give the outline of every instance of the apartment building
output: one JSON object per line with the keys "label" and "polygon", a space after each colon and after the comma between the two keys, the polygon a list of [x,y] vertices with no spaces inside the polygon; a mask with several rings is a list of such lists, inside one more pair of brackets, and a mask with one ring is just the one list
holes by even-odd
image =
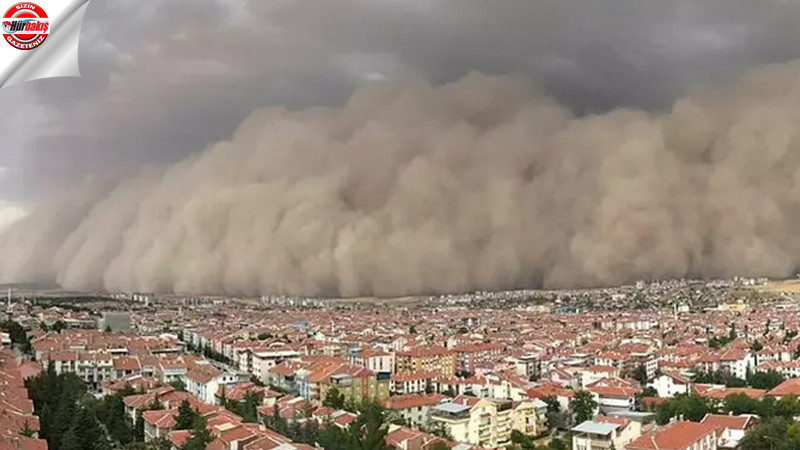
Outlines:
{"label": "apartment building", "polygon": [[717,446],[721,449],[732,449],[739,448],[739,444],[746,434],[759,424],[760,420],[756,415],[741,415],[737,416],[729,415],[707,414],[700,423],[717,427]]}
{"label": "apartment building", "polygon": [[514,402],[504,399],[495,399],[460,396],[451,402],[439,404],[431,408],[430,419],[434,425],[442,425],[456,441],[468,443],[491,449],[504,448],[510,445],[510,438],[513,428],[524,433],[528,430],[534,430],[537,422],[537,415],[533,404],[529,402]]}
{"label": "apartment building", "polygon": [[269,370],[267,377],[270,383],[282,389],[293,392],[309,400],[323,400],[331,388],[336,387],[347,399],[357,403],[367,400],[373,400],[382,402],[389,397],[390,389],[390,383],[388,379],[379,379],[373,371],[348,363],[341,358],[329,357],[317,358],[300,361],[285,361]]}
{"label": "apartment building", "polygon": [[572,445],[573,450],[605,450],[613,448],[622,449],[628,444],[639,437],[642,433],[641,423],[630,419],[601,416],[597,416],[592,420],[586,421],[572,428],[573,437],[572,441]]}
{"label": "apartment building", "polygon": [[668,371],[656,378],[647,385],[655,389],[659,397],[672,397],[679,394],[684,394],[688,393],[691,382],[690,378],[677,372]]}
{"label": "apartment building", "polygon": [[393,374],[390,379],[391,392],[398,395],[424,393],[433,387],[436,381],[440,376],[439,372],[430,371],[424,372],[403,373]]}
{"label": "apartment building", "polygon": [[502,345],[481,343],[482,344],[468,344],[457,346],[452,349],[456,354],[457,364],[457,371],[464,373],[475,373],[478,364],[484,361],[492,361],[496,360],[502,355],[504,348]]}
{"label": "apartment building", "polygon": [[300,352],[293,350],[279,350],[257,351],[251,351],[247,351],[251,362],[249,365],[251,374],[259,380],[263,382],[267,382],[269,370],[285,361],[299,361],[302,355]]}
{"label": "apartment building", "polygon": [[537,354],[525,354],[513,359],[515,370],[518,375],[523,376],[527,379],[538,379],[541,374],[541,363]]}
{"label": "apartment building", "polygon": [[214,405],[217,401],[216,395],[221,386],[231,387],[237,383],[244,380],[245,377],[239,374],[221,370],[210,365],[198,366],[186,373],[185,379],[186,391],[205,403]]}
{"label": "apartment building", "polygon": [[377,374],[392,374],[395,370],[395,356],[391,353],[378,349],[354,349],[350,354],[350,363],[363,367]]}
{"label": "apartment building", "polygon": [[440,394],[412,394],[408,395],[391,396],[384,405],[387,411],[388,415],[391,419],[402,419],[405,424],[413,428],[428,428],[430,423],[430,409],[435,406],[449,400],[449,398]]}
{"label": "apartment building", "polygon": [[438,372],[446,377],[454,377],[457,371],[457,356],[455,352],[442,347],[430,346],[420,346],[407,351],[397,352],[395,357],[396,363],[396,373],[428,372],[433,371]]}
{"label": "apartment building", "polygon": [[605,378],[586,386],[586,389],[593,394],[598,405],[599,411],[605,414],[611,414],[630,411],[633,411],[635,407],[635,396],[638,391],[637,386],[627,380],[616,378]]}
{"label": "apartment building", "polygon": [[42,358],[43,364],[46,366],[52,363],[56,374],[69,373],[73,373],[83,380],[89,390],[100,392],[102,389],[103,383],[116,378],[116,373],[112,356],[107,353],[56,352],[44,354]]}

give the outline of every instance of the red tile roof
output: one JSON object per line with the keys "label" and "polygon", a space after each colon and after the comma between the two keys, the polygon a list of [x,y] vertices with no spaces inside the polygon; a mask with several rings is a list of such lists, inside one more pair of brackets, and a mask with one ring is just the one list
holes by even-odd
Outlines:
{"label": "red tile roof", "polygon": [[625,447],[629,450],[682,450],[693,444],[698,442],[710,434],[715,433],[716,429],[715,425],[690,422],[678,422],[658,429],[653,433],[646,432]]}
{"label": "red tile roof", "polygon": [[778,397],[789,396],[800,396],[800,378],[791,378],[783,382],[768,392],[767,393],[768,396]]}
{"label": "red tile roof", "polygon": [[754,420],[753,416],[738,416],[714,414],[708,414],[702,419],[701,423],[708,424],[724,429],[729,429],[744,430],[755,421]]}
{"label": "red tile roof", "polygon": [[390,397],[385,403],[385,408],[391,410],[401,410],[415,407],[436,405],[437,404],[448,398],[447,396],[433,393],[434,394],[417,394],[394,396]]}

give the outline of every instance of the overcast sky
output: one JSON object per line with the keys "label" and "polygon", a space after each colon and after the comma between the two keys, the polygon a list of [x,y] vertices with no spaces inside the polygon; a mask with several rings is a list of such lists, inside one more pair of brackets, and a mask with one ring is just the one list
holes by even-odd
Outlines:
{"label": "overcast sky", "polygon": [[210,142],[227,138],[241,120],[256,106],[284,105],[290,109],[341,104],[359,84],[386,78],[423,77],[438,83],[453,80],[473,70],[495,73],[523,72],[540,81],[550,93],[580,113],[598,112],[625,105],[657,110],[697,84],[715,84],[740,75],[745,69],[762,63],[785,61],[800,57],[800,1],[792,0],[159,0],[91,0],[81,35],[80,64],[83,78],[38,80],[0,90],[0,102],[7,107],[0,125],[0,210],[13,215],[18,206],[89,177],[132,172],[144,165],[171,162],[204,149]]}

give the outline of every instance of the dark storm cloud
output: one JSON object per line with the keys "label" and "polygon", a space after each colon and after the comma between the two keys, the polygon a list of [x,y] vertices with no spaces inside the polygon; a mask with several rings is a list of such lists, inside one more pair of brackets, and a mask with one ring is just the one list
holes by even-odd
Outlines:
{"label": "dark storm cloud", "polygon": [[581,0],[445,0],[238,1],[234,0],[129,1],[95,0],[90,5],[82,33],[81,60],[83,79],[42,80],[1,92],[0,97],[34,100],[24,117],[35,116],[34,125],[19,128],[14,120],[0,123],[2,135],[22,135],[28,145],[0,150],[0,163],[35,171],[37,184],[47,178],[74,180],[88,173],[128,170],[143,163],[173,161],[203,149],[208,143],[229,136],[234,127],[256,106],[272,104],[293,108],[339,104],[371,74],[392,77],[418,76],[436,83],[451,81],[472,70],[494,73],[522,72],[531,75],[575,111],[597,112],[620,106],[660,108],[695,84],[733,79],[751,66],[800,57],[800,5],[797,1],[704,0],[615,0],[600,2]]}

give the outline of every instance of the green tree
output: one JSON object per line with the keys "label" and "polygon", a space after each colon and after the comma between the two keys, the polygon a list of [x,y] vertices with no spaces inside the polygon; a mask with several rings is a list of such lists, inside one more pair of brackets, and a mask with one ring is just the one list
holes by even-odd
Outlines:
{"label": "green tree", "polygon": [[164,406],[157,395],[156,395],[150,404],[147,409],[150,410],[163,410]]}
{"label": "green tree", "polygon": [[59,333],[67,327],[66,323],[60,320],[58,320],[52,325],[51,330],[57,333]]}
{"label": "green tree", "polygon": [[169,385],[175,389],[177,391],[186,391],[186,387],[185,384],[181,378],[176,378],[176,379],[170,382]]}
{"label": "green tree", "polygon": [[648,377],[646,367],[640,363],[634,370],[632,374],[632,378],[636,380],[644,387],[648,381]]}
{"label": "green tree", "polygon": [[94,414],[96,418],[102,422],[111,438],[122,445],[129,443],[134,440],[134,432],[125,414],[125,410],[123,400],[123,396],[119,394],[105,396],[94,409]]}
{"label": "green tree", "polygon": [[551,429],[561,429],[567,427],[567,421],[566,414],[561,411],[561,405],[557,398],[553,396],[549,396],[542,399],[547,405],[546,422]]}
{"label": "green tree", "polygon": [[449,450],[450,448],[448,445],[441,441],[437,441],[428,447],[429,450]]}
{"label": "green tree", "polygon": [[12,320],[0,322],[0,330],[4,331],[9,334],[10,341],[19,347],[21,351],[27,354],[31,354],[31,347],[30,340],[24,328],[20,324]]}
{"label": "green tree", "polygon": [[721,371],[709,372],[697,371],[692,379],[695,383],[712,384],[723,384],[727,387],[747,387],[747,382],[727,372]]}
{"label": "green tree", "polygon": [[69,427],[61,439],[59,450],[101,450],[109,448],[108,444],[105,438],[105,434],[97,421],[86,408],[79,408]]}
{"label": "green tree", "polygon": [[710,348],[716,349],[727,346],[731,341],[732,340],[728,337],[722,337],[714,336],[709,340],[708,344]]}
{"label": "green tree", "polygon": [[337,387],[333,386],[335,387],[330,388],[325,397],[323,401],[323,406],[335,409],[340,409],[344,408],[346,400],[344,394],[339,391]]}
{"label": "green tree", "polygon": [[244,422],[249,423],[253,423],[257,422],[258,418],[257,413],[257,409],[259,402],[258,396],[253,392],[251,391],[246,393],[239,414]]}
{"label": "green tree", "polygon": [[327,427],[319,435],[319,444],[327,450],[389,450],[393,448],[385,442],[386,431],[384,410],[376,403],[367,403],[362,406],[361,411],[357,419],[351,423],[347,429],[343,430],[333,425]]}
{"label": "green tree", "polygon": [[313,420],[309,420],[301,427],[300,432],[298,436],[293,436],[292,439],[294,441],[311,445],[315,444],[319,440],[319,436],[320,432],[317,422]]}
{"label": "green tree", "polygon": [[385,438],[388,430],[384,425],[384,411],[380,405],[374,403],[370,403],[363,406],[358,417],[350,426],[350,433],[355,435],[356,440],[360,445],[357,447],[363,450],[392,450],[393,447],[386,443]]}
{"label": "green tree", "polygon": [[554,438],[550,444],[550,448],[557,450],[571,450],[572,448],[571,435],[567,435],[561,438]]}
{"label": "green tree", "polygon": [[197,423],[199,415],[191,406],[188,400],[183,400],[179,406],[178,413],[175,418],[176,424],[174,430],[186,430],[193,429]]}
{"label": "green tree", "polygon": [[698,422],[708,413],[713,411],[706,399],[695,395],[680,394],[673,397],[656,407],[656,421],[660,424],[666,424],[671,418],[683,416],[687,420]]}
{"label": "green tree", "polygon": [[207,429],[207,422],[204,417],[197,415],[195,419],[195,423],[191,429],[191,435],[181,448],[181,450],[205,450],[208,444],[213,441],[213,437]]}
{"label": "green tree", "polygon": [[361,450],[353,435],[335,425],[328,425],[320,434],[318,442],[323,449],[330,450]]}
{"label": "green tree", "polygon": [[766,449],[777,450],[788,450],[800,448],[800,439],[798,439],[798,432],[797,425],[793,420],[783,417],[775,417],[765,421],[753,430],[746,434],[740,442],[739,448],[742,450],[762,450]]}
{"label": "green tree", "polygon": [[137,413],[136,421],[135,421],[133,429],[133,440],[136,442],[144,442],[144,420],[142,415],[143,411],[139,410]]}
{"label": "green tree", "polygon": [[146,444],[145,450],[171,450],[172,444],[165,435],[157,438],[153,439]]}
{"label": "green tree", "polygon": [[753,352],[758,352],[762,350],[763,349],[763,345],[757,340],[754,340],[750,348]]}
{"label": "green tree", "polygon": [[522,449],[527,450],[535,448],[535,444],[532,438],[517,430],[512,430],[511,435],[511,442],[515,444]]}
{"label": "green tree", "polygon": [[775,403],[774,410],[774,415],[777,416],[789,418],[793,418],[795,416],[800,414],[800,405],[797,398],[793,396],[787,396],[783,397]]}
{"label": "green tree", "polygon": [[588,420],[591,420],[596,410],[598,405],[594,398],[593,394],[591,392],[584,390],[580,390],[575,393],[570,403],[570,408],[575,416],[576,423],[581,423]]}
{"label": "green tree", "polygon": [[658,394],[655,388],[651,386],[646,386],[642,391],[641,396],[644,397],[658,397]]}
{"label": "green tree", "polygon": [[[44,371],[35,377],[25,380],[25,386],[34,405],[34,412],[40,417],[40,436],[48,441],[48,447],[54,450],[60,450],[62,442],[71,445],[80,445],[85,430],[93,431],[97,422],[94,418],[94,414],[82,402],[86,394],[85,386],[82,380],[72,373],[57,374],[51,362]],[[97,433],[95,437],[105,435],[102,431]],[[86,421],[87,416],[92,420],[91,424]],[[80,425],[75,425],[77,420],[81,420]]]}
{"label": "green tree", "polygon": [[723,411],[729,413],[736,415],[743,414],[752,414],[757,412],[760,402],[751,398],[744,394],[731,394],[724,399],[723,406]]}
{"label": "green tree", "polygon": [[785,377],[781,373],[774,370],[770,370],[768,371],[762,371],[756,372],[750,375],[747,381],[753,388],[770,390],[785,381]]}

